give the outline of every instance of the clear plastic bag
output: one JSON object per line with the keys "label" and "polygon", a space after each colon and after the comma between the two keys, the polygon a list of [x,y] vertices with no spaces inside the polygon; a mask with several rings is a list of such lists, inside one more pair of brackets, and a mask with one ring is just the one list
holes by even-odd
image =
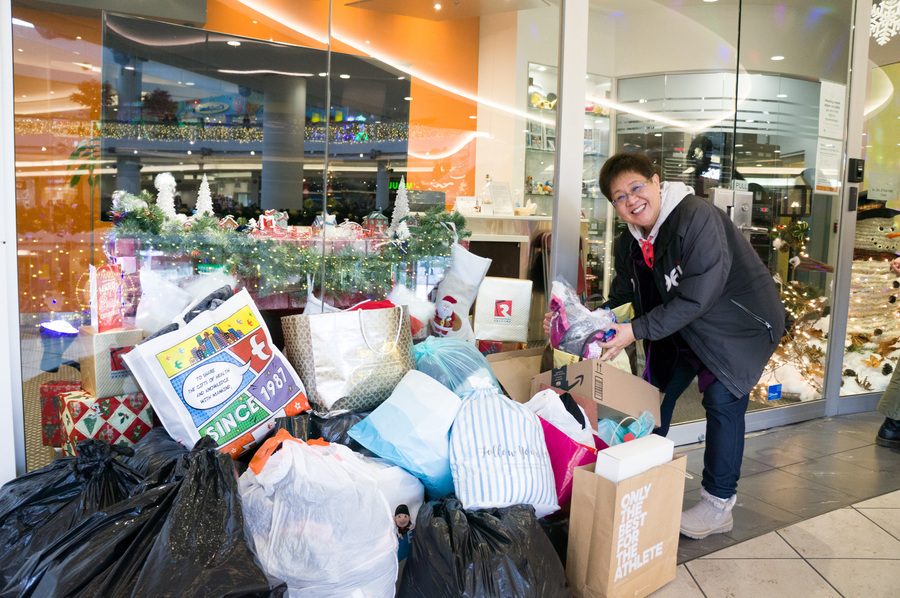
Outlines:
{"label": "clear plastic bag", "polygon": [[575,290],[564,279],[558,278],[552,282],[551,290],[550,309],[552,313],[550,327],[550,339],[552,347],[580,357],[591,358],[599,357],[602,351],[595,343],[599,341],[610,340],[614,335],[614,331],[610,329],[611,324],[616,323],[616,318],[612,311],[607,309],[590,310],[582,305]]}

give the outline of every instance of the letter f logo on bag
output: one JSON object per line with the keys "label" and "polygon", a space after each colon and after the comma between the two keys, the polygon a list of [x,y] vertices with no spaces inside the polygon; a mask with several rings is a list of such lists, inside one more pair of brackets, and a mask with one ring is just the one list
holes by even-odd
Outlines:
{"label": "letter f logo on bag", "polygon": [[501,318],[508,319],[512,317],[512,300],[495,300],[494,313],[494,318]]}

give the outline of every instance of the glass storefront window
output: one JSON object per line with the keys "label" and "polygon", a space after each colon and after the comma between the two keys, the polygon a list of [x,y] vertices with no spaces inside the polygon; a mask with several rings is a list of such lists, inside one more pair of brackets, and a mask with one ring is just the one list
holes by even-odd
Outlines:
{"label": "glass storefront window", "polygon": [[[795,330],[753,397],[758,409],[821,398],[828,311],[834,279],[841,164],[833,160],[844,131],[823,130],[822,98],[844,100],[852,3],[830,0],[773,6],[764,2],[682,2],[590,0],[587,37],[584,98],[558,101],[566,66],[559,63],[561,2],[541,0],[434,5],[374,0],[362,3],[207,0],[204,20],[188,26],[114,13],[75,16],[17,5],[13,11],[18,242],[24,395],[34,405],[42,382],[78,379],[66,338],[42,333],[41,324],[81,326],[89,314],[89,266],[103,266],[111,256],[132,276],[146,268],[179,285],[228,272],[249,288],[273,316],[303,307],[309,288],[338,302],[382,294],[392,283],[403,282],[423,297],[442,274],[446,259],[401,261],[363,271],[352,250],[375,256],[385,249],[361,233],[391,226],[403,181],[413,224],[432,207],[464,213],[470,251],[494,259],[488,275],[535,279],[530,341],[542,341],[540,323],[549,276],[548,243],[557,196],[560,147],[578,144],[581,175],[580,203],[583,298],[598,304],[609,286],[613,240],[621,225],[597,186],[597,173],[610,154],[624,149],[645,151],[658,161],[664,179],[683,181],[712,202],[727,202],[722,188],[745,201],[730,204],[754,247],[781,284]],[[873,302],[889,301],[895,293],[876,256],[859,254],[851,312],[844,394],[874,390],[886,379],[885,369],[858,365],[883,349],[896,325],[879,302],[886,324],[863,340]],[[188,220],[198,206],[211,205],[219,223],[194,235],[147,233],[148,222],[134,223],[142,234],[123,235],[122,192],[128,199],[166,195],[177,218]],[[269,245],[229,245],[224,227],[247,226],[252,222]],[[560,131],[557,102],[577,111],[583,122],[575,131]],[[129,317],[136,317],[141,288],[135,283],[125,289]],[[887,127],[869,125],[870,140],[889,146]],[[893,226],[891,213],[872,221],[873,238]],[[50,454],[29,440],[29,469]],[[282,211],[298,238],[270,238],[283,222]],[[785,387],[780,400],[769,402],[765,387],[777,380]],[[398,239],[381,239],[395,255],[411,250]],[[893,164],[875,161],[869,177],[888,172]],[[40,415],[29,407],[26,427],[35,428]],[[689,405],[676,422],[697,420]],[[428,241],[448,244],[452,234]]]}
{"label": "glass storefront window", "polygon": [[[840,208],[840,149],[843,143],[843,126],[826,128],[833,116],[827,111],[836,106],[844,118],[849,41],[846,34],[834,35],[828,61],[809,61],[798,40],[819,46],[827,32],[843,32],[851,21],[852,7],[837,3],[804,11],[779,11],[757,2],[740,3],[740,15],[722,3],[679,3],[662,7],[653,2],[632,2],[624,10],[619,3],[592,2],[591,40],[598,40],[596,52],[612,63],[608,72],[616,76],[612,98],[616,151],[644,151],[658,164],[661,180],[680,181],[730,213],[776,279],[789,314],[789,329],[751,398],[751,411],[822,398],[830,295],[833,284]],[[657,43],[673,50],[665,54],[644,52],[632,41],[651,30]],[[689,421],[703,415],[698,405],[675,413],[675,421]],[[783,35],[791,35],[792,44],[772,44]],[[783,391],[776,396],[766,391],[780,384]]]}
{"label": "glass storefront window", "polygon": [[897,256],[898,249],[896,232],[900,229],[897,217],[900,213],[900,158],[896,150],[897,122],[900,117],[900,107],[895,91],[900,84],[900,44],[895,37],[875,37],[874,32],[869,41],[869,53],[871,68],[868,74],[868,91],[864,124],[864,139],[866,167],[865,181],[861,188],[856,223],[846,340],[843,358],[841,396],[881,392],[885,389],[897,366],[900,355],[900,324],[896,302],[900,292],[900,283],[889,268],[889,262]]}

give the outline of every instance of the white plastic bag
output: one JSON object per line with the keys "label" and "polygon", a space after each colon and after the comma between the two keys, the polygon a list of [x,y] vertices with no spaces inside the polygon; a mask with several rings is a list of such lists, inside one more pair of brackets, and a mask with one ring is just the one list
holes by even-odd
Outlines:
{"label": "white plastic bag", "polygon": [[[546,389],[534,395],[524,406],[554,426],[574,441],[590,447],[594,446],[593,432],[590,426],[584,427],[578,422],[574,416],[567,411],[558,394],[550,389]],[[578,406],[585,421],[590,421],[582,408]]]}
{"label": "white plastic bag", "polygon": [[[344,446],[307,444],[292,438],[285,432],[265,442],[239,481],[246,533],[265,573],[286,581],[291,597],[312,596],[319,598],[389,598],[393,596],[398,572],[397,549],[398,543],[392,513],[365,459]],[[283,443],[280,450],[273,452],[279,443]]]}
{"label": "white plastic bag", "polygon": [[559,510],[553,472],[541,425],[537,416],[522,405],[500,394],[495,387],[489,385],[470,392],[464,399],[450,433],[450,464],[457,496],[465,509],[478,509],[509,506],[517,504],[532,504],[538,519]]}

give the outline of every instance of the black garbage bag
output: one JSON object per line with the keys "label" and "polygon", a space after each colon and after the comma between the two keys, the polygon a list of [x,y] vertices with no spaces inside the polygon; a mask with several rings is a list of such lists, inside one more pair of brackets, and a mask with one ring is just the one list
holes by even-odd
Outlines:
{"label": "black garbage bag", "polygon": [[0,489],[0,588],[15,577],[19,569],[31,555],[51,545],[77,524],[100,510],[126,499],[142,481],[142,477],[135,471],[115,459],[118,455],[130,453],[131,449],[96,440],[86,440],[79,443],[77,456],[56,459],[47,466],[14,479]]}
{"label": "black garbage bag", "polygon": [[563,567],[549,539],[540,526],[530,505],[515,505],[510,507],[479,510],[464,510],[457,498],[445,497],[424,503],[419,511],[410,553],[402,577],[398,598],[456,598],[462,596],[469,598],[555,598],[570,597],[571,593],[567,586]]}
{"label": "black garbage bag", "polygon": [[133,447],[133,455],[124,457],[120,460],[126,465],[130,467],[146,478],[149,478],[148,485],[153,486],[170,480],[181,457],[188,452],[186,448],[170,437],[164,427],[157,427],[152,429],[140,440]]}
{"label": "black garbage bag", "polygon": [[90,517],[40,554],[30,559],[20,579],[4,588],[0,596],[142,597],[193,596],[238,598],[279,597],[285,594],[286,586],[282,581],[267,578],[256,564],[254,557],[244,538],[243,517],[233,463],[230,456],[219,451],[211,439],[205,438],[179,459],[169,481],[136,495]]}
{"label": "black garbage bag", "polygon": [[311,414],[309,425],[309,438],[321,438],[326,441],[344,445],[358,453],[373,458],[377,456],[349,436],[349,429],[369,415],[371,411],[346,413],[326,418]]}

